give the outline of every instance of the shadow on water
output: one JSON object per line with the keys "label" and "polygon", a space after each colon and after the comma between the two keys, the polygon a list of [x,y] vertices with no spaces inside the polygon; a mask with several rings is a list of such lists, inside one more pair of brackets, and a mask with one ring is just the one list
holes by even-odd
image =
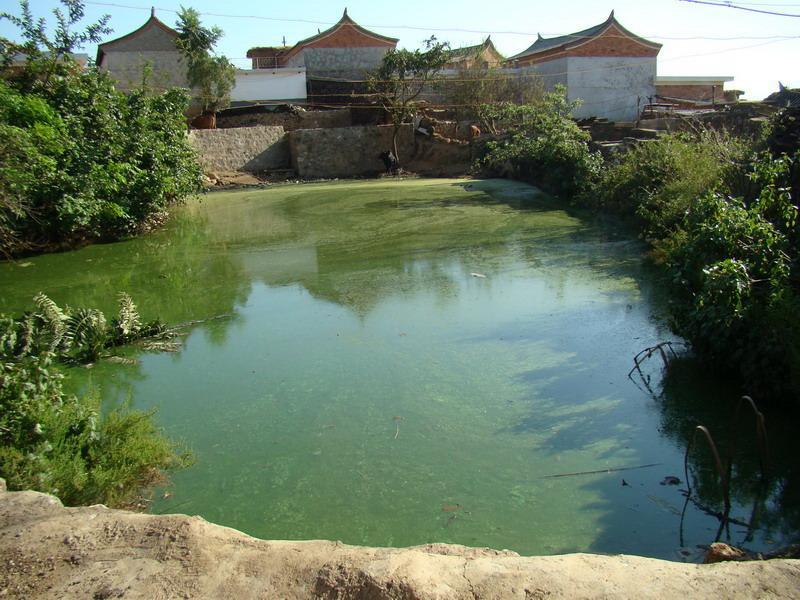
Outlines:
{"label": "shadow on water", "polygon": [[[185,352],[174,356],[141,356],[141,366],[99,365],[83,380],[102,386],[104,397],[123,398],[132,392],[140,406],[164,404],[158,418],[197,445],[199,461],[194,470],[181,475],[189,510],[259,535],[332,538],[380,545],[441,540],[479,545],[516,545],[523,553],[586,550],[639,553],[678,559],[681,495],[678,487],[660,485],[666,475],[682,475],[682,453],[692,427],[700,421],[712,427],[730,417],[717,399],[739,397],[690,361],[676,361],[664,376],[652,375],[660,397],[653,398],[624,378],[637,351],[672,337],[662,323],[665,297],[652,271],[641,263],[641,246],[613,227],[592,227],[526,187],[493,180],[446,183],[375,183],[301,186],[256,193],[218,194],[183,207],[164,232],[127,242],[34,260],[29,272],[1,265],[13,278],[13,285],[0,285],[0,307],[17,312],[41,287],[57,301],[112,310],[116,291],[129,291],[146,315],[175,323],[230,313],[232,318],[191,328]],[[757,500],[759,525],[753,548],[800,528],[797,466],[790,461],[791,420],[766,415],[776,466],[766,496],[752,486],[752,436],[742,434],[732,484],[736,516]],[[716,508],[722,499],[703,449],[692,453],[693,486],[703,504]],[[687,545],[711,542],[717,522],[693,506],[685,523]],[[468,509],[445,515],[441,506],[470,501]],[[634,467],[602,474],[590,471]]]}
{"label": "shadow on water", "polygon": [[[727,469],[729,454],[733,443],[729,488],[732,510],[725,520],[724,495],[715,457],[706,444],[693,444],[688,454],[688,487],[682,466],[672,474],[681,480],[680,485],[662,485],[659,494],[650,494],[650,499],[666,507],[663,531],[672,541],[674,552],[666,557],[682,560],[701,560],[707,545],[716,541],[722,541],[752,552],[771,553],[800,541],[800,466],[796,460],[796,426],[800,412],[796,407],[762,405],[758,407],[765,415],[768,453],[766,476],[762,477],[762,454],[753,413],[746,406],[736,419],[737,408],[744,387],[726,374],[710,372],[707,366],[690,356],[685,355],[671,361],[663,373],[661,384],[652,400],[659,414],[659,434],[682,453],[686,452],[695,428],[701,424],[708,428],[717,446],[723,469]],[[626,513],[634,504],[630,500],[602,506],[607,512],[603,533],[596,541],[594,549],[617,552],[629,552],[648,544],[637,538],[636,519]],[[587,483],[587,489],[608,488],[609,482]],[[620,535],[627,530],[630,536]]]}

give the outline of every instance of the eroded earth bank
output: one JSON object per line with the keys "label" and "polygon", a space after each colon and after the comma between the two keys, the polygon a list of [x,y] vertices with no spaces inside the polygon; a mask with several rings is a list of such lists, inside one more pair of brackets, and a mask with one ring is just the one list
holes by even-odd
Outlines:
{"label": "eroded earth bank", "polygon": [[437,544],[402,549],[358,547],[327,541],[292,542],[259,540],[199,518],[180,515],[154,516],[98,507],[66,508],[54,497],[34,492],[8,492],[0,479],[0,596],[12,598],[334,598],[596,598],[600,597],[659,598],[737,598],[794,597],[800,587],[800,560],[729,562],[707,565],[684,564],[625,555],[605,556],[582,554],[542,557],[522,557],[512,552]]}

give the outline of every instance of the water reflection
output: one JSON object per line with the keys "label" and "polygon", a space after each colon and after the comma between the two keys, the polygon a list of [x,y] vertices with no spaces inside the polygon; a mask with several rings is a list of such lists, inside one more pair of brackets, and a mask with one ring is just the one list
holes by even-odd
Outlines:
{"label": "water reflection", "polygon": [[[552,553],[575,550],[620,551],[678,558],[681,494],[677,488],[659,485],[667,475],[681,475],[684,438],[693,420],[693,387],[708,374],[671,369],[663,384],[664,398],[653,399],[625,378],[632,357],[642,348],[670,338],[660,315],[663,297],[641,260],[641,246],[608,227],[595,227],[538,197],[530,187],[506,182],[411,181],[279,187],[268,191],[216,194],[186,205],[164,231],[138,240],[33,259],[29,268],[0,264],[0,308],[18,313],[40,289],[62,302],[112,309],[116,291],[129,291],[147,316],[175,323],[231,315],[189,328],[184,349],[176,355],[143,354],[137,367],[101,364],[75,378],[100,387],[107,402],[132,397],[137,407],[158,407],[161,424],[196,450],[198,464],[175,477],[172,500],[157,501],[154,511],[181,510],[267,538],[331,538],[372,545],[407,545],[439,541],[512,548],[524,553]],[[715,520],[693,506],[687,515],[688,544],[706,542]],[[713,479],[705,476],[703,454],[693,455],[699,496],[712,507],[716,501]],[[772,531],[796,530],[798,522],[783,515],[772,529],[761,527],[754,543],[765,544]],[[736,465],[737,515],[747,503],[746,468]],[[784,493],[787,509],[798,495],[773,482],[773,498]],[[767,502],[760,522],[767,523],[780,512]],[[660,390],[661,373],[653,373],[653,386]]]}
{"label": "water reflection", "polygon": [[[766,477],[762,477],[761,454],[754,415],[746,406],[735,420],[737,406],[746,388],[730,377],[727,387],[703,376],[703,366],[690,358],[672,361],[666,372],[659,404],[662,414],[662,433],[680,447],[685,449],[696,425],[704,425],[710,430],[726,468],[732,443],[734,450],[730,482],[730,495],[735,507],[731,514],[737,522],[721,530],[722,540],[756,550],[767,550],[798,541],[796,537],[784,533],[800,531],[800,466],[795,459],[796,451],[792,438],[799,414],[796,410],[785,406],[759,405],[765,417],[769,457],[766,466]],[[717,513],[724,513],[723,494],[713,456],[704,443],[692,450],[689,463],[692,489],[702,505]]]}

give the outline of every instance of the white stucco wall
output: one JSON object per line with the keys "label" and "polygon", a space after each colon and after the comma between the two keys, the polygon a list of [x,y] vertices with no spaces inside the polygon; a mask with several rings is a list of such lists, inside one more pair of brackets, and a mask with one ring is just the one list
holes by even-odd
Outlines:
{"label": "white stucco wall", "polygon": [[594,116],[607,118],[613,121],[636,121],[641,109],[655,94],[656,58],[608,57],[571,57],[567,59],[568,80],[567,84],[569,100],[583,99],[583,105],[576,110],[574,116],[581,118]]}
{"label": "white stucco wall", "polygon": [[567,72],[568,66],[566,58],[559,58],[528,67],[521,67],[520,71],[527,74],[533,73],[539,76],[544,84],[545,90],[552,91],[555,86],[560,84],[566,87],[568,83]]}
{"label": "white stucco wall", "polygon": [[237,70],[234,88],[231,93],[231,101],[297,100],[305,100],[307,96],[306,79],[306,73],[304,69],[297,69],[284,68],[272,70],[263,69],[251,70]]}

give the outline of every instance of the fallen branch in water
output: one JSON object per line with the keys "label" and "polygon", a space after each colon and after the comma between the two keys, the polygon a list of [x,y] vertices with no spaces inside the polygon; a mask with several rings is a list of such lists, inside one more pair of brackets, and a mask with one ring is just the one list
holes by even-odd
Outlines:
{"label": "fallen branch in water", "polygon": [[540,478],[559,478],[577,476],[596,474],[601,474],[649,468],[662,465],[662,462],[629,467],[622,467],[588,471],[559,474],[549,475]]}

